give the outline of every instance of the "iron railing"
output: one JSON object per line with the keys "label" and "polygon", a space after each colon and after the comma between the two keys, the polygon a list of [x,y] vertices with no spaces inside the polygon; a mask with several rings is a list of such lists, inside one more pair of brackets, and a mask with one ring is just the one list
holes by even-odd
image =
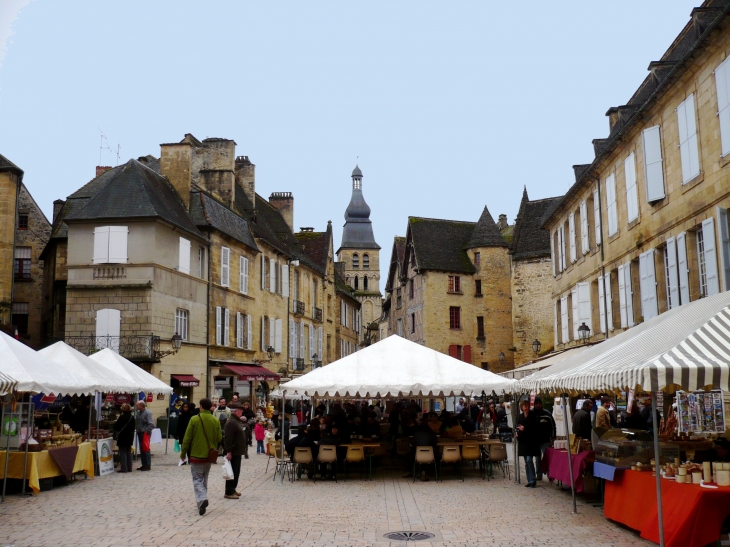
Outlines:
{"label": "iron railing", "polygon": [[145,361],[155,361],[159,360],[157,355],[159,352],[160,336],[150,335],[114,336],[88,336],[66,337],[65,342],[69,345],[85,355],[89,355],[103,349],[107,348],[111,349],[120,355],[130,360]]}
{"label": "iron railing", "polygon": [[305,306],[304,302],[296,300],[294,300],[293,303],[293,314],[296,315],[303,315],[305,312]]}
{"label": "iron railing", "polygon": [[313,319],[317,321],[322,322],[323,313],[322,309],[316,307],[314,308],[313,309]]}
{"label": "iron railing", "polygon": [[300,371],[304,370],[305,367],[304,362],[304,358],[293,358],[292,370],[296,371]]}

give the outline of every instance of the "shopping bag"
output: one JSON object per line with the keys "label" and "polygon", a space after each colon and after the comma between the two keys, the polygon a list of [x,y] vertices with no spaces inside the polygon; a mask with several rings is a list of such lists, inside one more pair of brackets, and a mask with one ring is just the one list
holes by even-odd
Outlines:
{"label": "shopping bag", "polygon": [[179,441],[176,439],[174,443],[174,451],[175,453],[179,453],[181,449],[180,446]]}
{"label": "shopping bag", "polygon": [[223,461],[222,471],[223,479],[226,480],[234,480],[234,475],[232,467],[230,461],[225,457]]}
{"label": "shopping bag", "polygon": [[143,435],[142,443],[141,448],[141,452],[148,453],[151,451],[150,442],[151,437],[149,433],[145,432]]}

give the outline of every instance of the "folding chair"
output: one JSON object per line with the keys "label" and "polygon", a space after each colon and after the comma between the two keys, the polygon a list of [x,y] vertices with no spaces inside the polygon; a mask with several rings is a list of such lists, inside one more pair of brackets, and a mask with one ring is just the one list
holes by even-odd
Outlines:
{"label": "folding chair", "polygon": [[434,454],[433,446],[417,446],[415,454],[413,473],[414,483],[416,478],[416,468],[417,464],[420,472],[423,465],[429,465],[433,463],[437,482],[439,478],[438,467]]}
{"label": "folding chair", "polygon": [[293,461],[296,467],[297,465],[296,474],[297,478],[301,478],[302,469],[307,466],[313,463],[313,459],[312,452],[310,447],[296,447],[293,456]]}
{"label": "folding chair", "polygon": [[362,446],[347,446],[347,452],[345,456],[345,463],[344,467],[345,471],[345,476],[347,479],[349,464],[360,463],[362,466],[363,474],[365,471],[365,455],[364,450]]}
{"label": "folding chair", "polygon": [[463,444],[462,449],[461,456],[463,461],[468,462],[478,463],[479,467],[480,475],[484,480],[485,476],[482,454],[480,448],[478,444]]}
{"label": "folding chair", "polygon": [[510,469],[508,459],[508,455],[505,443],[491,444],[490,447],[488,456],[489,472],[490,478],[492,475],[492,470],[494,465],[499,466],[505,476],[505,466],[507,471],[506,475],[510,479]]}
{"label": "folding chair", "polygon": [[280,472],[282,480],[285,473],[287,473],[291,476],[293,469],[293,464],[286,458],[287,456],[286,451],[282,449],[282,445],[279,441],[278,443],[273,443],[276,465],[274,473],[273,480],[276,480],[276,474]]}
{"label": "folding chair", "polygon": [[[319,451],[317,459],[319,463],[323,465],[323,469],[326,469],[329,465],[336,483],[337,481],[337,456],[336,447],[331,445],[324,445],[319,447]],[[322,477],[324,481],[325,474],[323,470]]]}
{"label": "folding chair", "polygon": [[463,478],[461,476],[461,456],[459,446],[447,446],[449,445],[443,447],[443,450],[441,460],[442,471],[441,476],[443,481],[443,464],[447,464],[452,463],[456,467],[457,473],[458,478],[463,482]]}

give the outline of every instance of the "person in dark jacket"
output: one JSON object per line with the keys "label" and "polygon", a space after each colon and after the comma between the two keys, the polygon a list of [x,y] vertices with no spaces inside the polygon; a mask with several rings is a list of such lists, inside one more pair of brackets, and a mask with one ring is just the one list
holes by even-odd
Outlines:
{"label": "person in dark jacket", "polygon": [[539,430],[540,428],[538,416],[535,412],[530,410],[530,402],[526,400],[520,403],[520,408],[521,412],[518,421],[517,433],[518,441],[518,456],[524,457],[525,463],[527,483],[525,486],[534,488],[536,485],[536,476],[534,458],[539,456],[540,452],[539,445]]}
{"label": "person in dark jacket", "polygon": [[225,456],[229,461],[233,470],[234,478],[225,482],[225,492],[224,497],[227,499],[239,499],[241,493],[236,490],[239,480],[241,464],[241,456],[247,454],[248,446],[247,439],[243,428],[244,424],[242,420],[243,407],[236,403],[230,404],[231,415],[227,420],[224,429],[224,446]]}
{"label": "person in dark jacket", "polygon": [[541,397],[536,397],[534,403],[534,411],[537,416],[539,424],[538,434],[539,452],[536,463],[536,470],[537,480],[541,482],[543,473],[542,468],[542,460],[546,451],[552,444],[556,436],[556,424],[551,413],[544,409]]}
{"label": "person in dark jacket", "polygon": [[132,472],[132,459],[131,448],[133,444],[135,431],[135,420],[133,415],[131,406],[125,403],[121,407],[122,414],[114,424],[113,428],[117,435],[116,442],[118,449],[120,464],[120,469],[118,472],[123,473]]}
{"label": "person in dark jacket", "polygon": [[593,404],[590,399],[586,399],[582,404],[582,408],[575,413],[572,420],[572,432],[573,434],[586,440],[590,440],[591,438],[592,427],[590,414],[592,409]]}
{"label": "person in dark jacket", "polygon": [[[406,459],[406,474],[402,475],[404,479],[412,476],[415,458],[416,447],[421,446],[431,446],[434,452],[434,456],[438,461],[437,443],[438,445],[438,437],[427,423],[422,423],[413,434],[411,441],[411,448]],[[428,477],[423,469],[421,475],[421,481],[428,481]]]}
{"label": "person in dark jacket", "polygon": [[177,424],[176,431],[174,437],[181,445],[184,438],[185,432],[188,426],[190,420],[193,416],[192,410],[190,404],[186,402],[182,405],[178,419]]}

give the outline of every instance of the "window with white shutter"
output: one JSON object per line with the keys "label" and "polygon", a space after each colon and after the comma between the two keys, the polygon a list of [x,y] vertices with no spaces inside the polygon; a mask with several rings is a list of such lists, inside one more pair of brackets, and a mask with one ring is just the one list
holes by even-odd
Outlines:
{"label": "window with white shutter", "polygon": [[624,162],[624,166],[626,186],[627,208],[627,218],[629,223],[637,219],[639,215],[638,206],[638,192],[636,178],[635,154],[631,152]]}
{"label": "window with white shutter", "polygon": [[268,347],[275,347],[276,341],[276,320],[273,318],[269,318],[268,330],[269,338],[267,349],[268,351]]}
{"label": "window with white shutter", "polygon": [[606,303],[604,300],[604,280],[602,276],[599,276],[597,281],[598,293],[599,315],[599,326],[601,334],[606,332],[606,319],[605,315],[606,307]]}
{"label": "window with white shutter", "polygon": [[313,326],[309,326],[309,352],[310,354],[309,357],[311,361],[316,353],[315,333],[315,330]]}
{"label": "window with white shutter", "polygon": [[679,285],[680,303],[682,305],[689,303],[690,299],[689,290],[689,266],[687,254],[686,237],[686,232],[682,232],[676,237],[677,251],[677,261]]}
{"label": "window with white shutter", "polygon": [[[590,283],[586,282],[577,284],[578,312],[578,327],[584,324],[592,331],[592,312],[590,294]],[[578,337],[575,339],[579,339],[579,335]]]}
{"label": "window with white shutter", "polygon": [[[556,277],[557,275],[557,257],[555,251],[555,238],[551,234],[550,240],[552,268],[553,270],[553,276]],[[412,286],[412,280],[411,282],[411,288]]]}
{"label": "window with white shutter", "polygon": [[317,350],[318,360],[320,361],[324,361],[323,356],[323,327],[319,326],[321,327],[318,327],[318,332],[317,334],[318,338],[317,345]]}
{"label": "window with white shutter", "polygon": [[109,226],[104,227],[96,227],[94,231],[94,239],[93,262],[95,264],[109,263]]}
{"label": "window with white shutter", "polygon": [[299,358],[305,358],[305,343],[304,326],[303,322],[299,322],[299,333],[298,337],[299,341]]}
{"label": "window with white shutter", "polygon": [[175,317],[175,333],[181,337],[183,341],[188,341],[188,311],[183,309],[177,309]]}
{"label": "window with white shutter", "polygon": [[297,327],[296,323],[293,319],[289,319],[289,348],[290,358],[295,359],[297,358],[297,351],[298,347],[297,338]]}
{"label": "window with white shutter", "polygon": [[658,315],[656,277],[655,273],[654,250],[652,249],[640,255],[639,260],[639,269],[640,283],[642,314],[644,321],[648,320]]}
{"label": "window with white shutter", "polygon": [[714,224],[714,218],[710,217],[702,222],[702,229],[704,248],[704,259],[706,278],[707,296],[720,293],[719,286],[717,259]]}
{"label": "window with white shutter", "polygon": [[580,326],[579,319],[579,303],[578,292],[577,287],[573,287],[571,291],[571,302],[572,320],[572,324],[573,340],[579,340],[578,326]]}
{"label": "window with white shutter", "polygon": [[626,302],[626,306],[627,326],[632,327],[635,325],[633,308],[633,294],[631,274],[631,264],[630,262],[624,265],[624,287]]}
{"label": "window with white shutter", "polygon": [[230,341],[229,310],[228,308],[224,308],[224,324],[223,326],[224,330],[223,337],[223,341],[225,346],[230,346]]}
{"label": "window with white shutter", "polygon": [[572,263],[576,262],[577,258],[576,249],[576,239],[575,220],[575,216],[573,212],[571,212],[568,217],[569,231],[570,262]]}
{"label": "window with white shutter", "polygon": [[607,325],[609,330],[613,330],[612,302],[611,281],[610,273],[608,273],[604,276],[598,276],[599,313],[600,331],[605,334],[606,328]]}
{"label": "window with white shutter", "polygon": [[683,184],[687,183],[700,174],[698,139],[696,126],[694,94],[690,94],[677,108],[676,112],[677,114],[679,138],[680,155],[683,180]]}
{"label": "window with white shutter", "polygon": [[226,247],[221,247],[221,286],[225,287],[229,287],[230,283],[230,249]]}
{"label": "window with white shutter", "polygon": [[606,187],[607,203],[608,225],[608,235],[611,236],[617,233],[618,229],[618,222],[616,196],[615,176],[612,172],[607,178],[605,182]]}
{"label": "window with white shutter", "polygon": [[109,263],[114,264],[128,262],[128,227],[124,226],[107,226],[105,227],[96,227],[94,233],[94,249],[93,264]]}
{"label": "window with white shutter", "polygon": [[118,340],[110,340],[110,338],[116,338],[120,337],[121,331],[121,311],[116,309],[101,309],[96,311],[96,325],[97,349],[108,347],[118,353],[119,345]]}
{"label": "window with white shutter", "polygon": [[269,291],[275,294],[276,290],[276,263],[274,259],[269,259]]}
{"label": "window with white shutter", "polygon": [[554,301],[554,345],[556,348],[559,342],[558,331],[558,330],[558,300]]}
{"label": "window with white shutter", "polygon": [[289,273],[289,266],[286,264],[282,264],[282,293],[283,297],[288,298],[289,296],[289,288],[290,284]]}
{"label": "window with white shutter", "polygon": [[661,133],[660,126],[659,125],[644,129],[642,134],[644,157],[644,161],[646,184],[647,202],[651,202],[656,201],[665,197],[663,166],[663,158],[661,144]]}
{"label": "window with white shutter", "polygon": [[720,286],[723,290],[730,290],[730,228],[728,222],[728,216],[727,209],[717,206],[717,213],[719,233],[720,253],[720,268],[722,272],[722,281]]}
{"label": "window with white shutter", "polygon": [[562,272],[566,269],[565,244],[565,239],[564,226],[562,223],[558,230],[558,247],[560,271]]}
{"label": "window with white shutter", "polygon": [[282,319],[275,319],[275,341],[274,346],[276,354],[280,354],[282,351],[283,336],[282,329]]}
{"label": "window with white shutter", "polygon": [[721,144],[721,156],[723,157],[730,154],[730,58],[726,58],[718,67],[714,72],[715,76],[718,104],[718,114],[720,130]]}
{"label": "window with white shutter", "polygon": [[261,280],[261,289],[266,291],[267,287],[267,283],[268,279],[266,269],[267,261],[266,257],[262,254],[260,258]]}
{"label": "window with white shutter", "polygon": [[593,194],[594,219],[595,229],[595,237],[596,245],[601,245],[602,240],[601,231],[601,222],[600,207],[599,192],[597,188],[595,188]]}
{"label": "window with white shutter", "polygon": [[236,314],[236,348],[244,348],[244,315],[238,311]]}
{"label": "window with white shutter", "polygon": [[583,200],[580,204],[580,217],[581,225],[580,229],[581,239],[581,250],[583,254],[587,254],[590,250],[589,234],[588,209],[586,200]]}
{"label": "window with white shutter", "polygon": [[222,336],[221,307],[216,306],[215,310],[216,326],[216,345],[222,345]]}
{"label": "window with white shutter", "polygon": [[618,265],[618,280],[619,296],[620,318],[620,322],[621,328],[628,328],[627,313],[627,302],[626,297],[625,282],[624,265]]}
{"label": "window with white shutter", "polygon": [[242,256],[240,257],[239,276],[239,292],[244,294],[248,294],[249,272],[249,262],[248,258]]}
{"label": "window with white shutter", "polygon": [[665,275],[668,309],[672,309],[678,307],[680,303],[679,282],[677,260],[677,244],[674,237],[669,237],[666,242],[666,246],[664,250]]}
{"label": "window with white shutter", "polygon": [[246,332],[247,330],[246,339],[246,349],[253,349],[252,332],[252,315],[246,315]]}
{"label": "window with white shutter", "polygon": [[178,269],[181,273],[190,274],[190,260],[191,246],[190,241],[184,238],[180,237],[179,240],[179,262]]}
{"label": "window with white shutter", "polygon": [[569,323],[568,299],[566,294],[566,296],[561,297],[560,304],[561,302],[561,339],[563,344],[570,342],[569,331],[570,333]]}
{"label": "window with white shutter", "polygon": [[265,352],[267,348],[267,334],[266,330],[268,321],[266,317],[262,315],[261,320],[261,341],[260,347],[261,345],[261,351]]}

